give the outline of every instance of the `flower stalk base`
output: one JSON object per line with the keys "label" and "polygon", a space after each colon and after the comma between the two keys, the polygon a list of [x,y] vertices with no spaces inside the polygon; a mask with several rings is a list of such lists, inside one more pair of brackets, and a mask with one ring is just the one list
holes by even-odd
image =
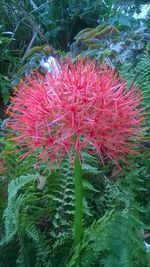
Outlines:
{"label": "flower stalk base", "polygon": [[[74,164],[75,182],[75,231],[74,242],[74,246],[75,248],[80,245],[82,237],[82,212],[83,208],[82,207],[83,205],[82,200],[83,194],[82,177],[82,169],[78,154],[77,153],[75,159]],[[76,266],[80,266],[79,260],[76,264]]]}

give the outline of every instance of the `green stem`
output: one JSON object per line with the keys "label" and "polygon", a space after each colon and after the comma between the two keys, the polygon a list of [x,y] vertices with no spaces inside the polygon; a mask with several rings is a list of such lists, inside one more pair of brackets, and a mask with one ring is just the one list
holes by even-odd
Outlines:
{"label": "green stem", "polygon": [[74,164],[75,182],[75,231],[74,244],[75,248],[80,244],[82,236],[82,201],[83,194],[82,181],[82,169],[78,155],[79,154],[76,154]]}

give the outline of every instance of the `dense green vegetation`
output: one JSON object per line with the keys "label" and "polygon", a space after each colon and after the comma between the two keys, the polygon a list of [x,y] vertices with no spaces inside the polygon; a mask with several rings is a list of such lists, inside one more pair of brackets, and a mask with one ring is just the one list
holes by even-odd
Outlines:
{"label": "dense green vegetation", "polygon": [[0,118],[0,250],[0,267],[73,267],[146,267],[150,266],[150,253],[146,248],[145,241],[149,244],[150,220],[150,140],[149,132],[150,126],[149,114],[150,110],[150,15],[143,19],[135,19],[134,14],[140,13],[141,5],[148,1],[131,0],[133,1],[111,0],[100,1],[96,0],[32,0],[1,0],[0,21],[0,102],[2,111],[9,105],[10,97],[13,93],[14,88],[25,75],[35,69],[40,70],[40,62],[44,58],[52,55],[63,60],[68,56],[72,56],[75,62],[78,58],[88,58],[107,63],[123,76],[128,85],[128,90],[134,83],[143,93],[144,98],[143,105],[146,111],[145,119],[146,129],[144,139],[138,146],[138,153],[129,157],[128,164],[121,163],[122,172],[109,160],[103,165],[98,157],[87,152],[83,152],[82,170],[83,174],[83,234],[81,243],[74,248],[75,179],[73,167],[66,155],[59,169],[54,168],[50,170],[48,160],[39,165],[36,153],[32,153],[25,158],[21,159],[23,151],[9,138],[13,133],[7,127],[2,114]]}

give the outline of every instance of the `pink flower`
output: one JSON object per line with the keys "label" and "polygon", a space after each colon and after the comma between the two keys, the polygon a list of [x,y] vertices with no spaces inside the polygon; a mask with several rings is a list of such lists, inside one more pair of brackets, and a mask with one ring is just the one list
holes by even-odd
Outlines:
{"label": "pink flower", "polygon": [[15,139],[19,144],[27,149],[29,153],[37,149],[41,157],[45,159],[49,159],[53,162],[61,162],[62,158],[73,149],[81,156],[81,149],[90,149],[99,155],[102,161],[105,157],[109,158],[117,164],[119,160],[125,160],[128,154],[134,153],[137,141],[140,139],[143,131],[143,109],[140,107],[142,98],[141,93],[133,87],[128,91],[125,81],[120,77],[118,77],[114,70],[104,65],[99,66],[94,62],[80,60],[74,64],[70,61],[64,64],[60,73],[55,78],[49,73],[46,78],[37,73],[37,80],[31,77],[27,77],[27,81],[20,84],[20,89],[16,92],[12,98],[9,111],[13,116],[9,126],[17,133]]}

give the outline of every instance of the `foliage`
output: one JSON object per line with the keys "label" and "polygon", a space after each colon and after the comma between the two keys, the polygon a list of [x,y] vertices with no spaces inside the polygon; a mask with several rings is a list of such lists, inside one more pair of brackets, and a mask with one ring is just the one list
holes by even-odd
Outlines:
{"label": "foliage", "polygon": [[0,25],[0,52],[1,50],[0,59],[1,64],[0,69],[0,95],[2,98],[5,105],[8,103],[9,97],[10,96],[11,80],[10,82],[11,73],[16,71],[16,67],[18,60],[16,56],[12,56],[12,54],[10,50],[8,49],[8,45],[12,36],[13,33],[11,32],[3,31],[3,27],[4,26]]}
{"label": "foliage", "polygon": [[78,33],[75,38],[76,41],[70,46],[71,54],[75,57],[78,55],[82,56],[80,57],[85,57],[96,58],[97,60],[101,59],[102,60],[106,58],[106,57],[113,56],[113,52],[112,50],[108,48],[108,44],[110,41],[112,35],[116,35],[120,33],[118,31],[115,27],[111,26],[98,25],[96,28],[86,28]]}
{"label": "foliage", "polygon": [[[131,52],[143,50],[143,38],[149,38],[147,30],[141,36],[141,32],[137,33],[137,28],[141,28],[141,23],[136,21],[131,15],[136,11],[140,11],[140,6],[143,1],[110,1],[84,0],[80,1],[58,0],[56,5],[56,0],[45,1],[33,0],[35,1],[2,0],[0,15],[0,22],[1,26],[0,41],[1,54],[0,59],[1,63],[0,72],[0,77],[1,85],[0,90],[4,105],[8,103],[11,86],[15,86],[19,79],[23,77],[25,73],[38,66],[41,59],[47,53],[42,48],[46,46],[62,50],[69,50],[71,44],[71,51],[75,56],[79,54],[87,56],[95,57],[102,60],[106,58],[113,63],[119,60],[120,61],[119,49],[123,50],[123,54],[121,60],[129,56]],[[77,39],[73,44],[73,40],[77,33],[86,28],[92,28],[97,26],[101,27],[105,26],[113,31],[114,26],[121,32],[121,37],[114,36],[111,43],[111,34],[104,35],[103,38],[91,37],[85,41],[79,43]],[[130,41],[130,49],[123,49],[128,46]],[[27,57],[31,51],[33,56]],[[133,33],[129,34],[132,28]],[[127,40],[122,43],[123,39]],[[135,43],[135,48],[132,47]],[[39,48],[36,53],[36,48]],[[126,16],[124,13],[126,10]]]}
{"label": "foliage", "polygon": [[[131,17],[131,23],[126,29],[126,27],[121,20],[120,25],[114,21],[116,20],[108,19],[105,23],[101,23],[95,28],[86,28],[80,31],[75,37],[75,42],[71,43],[70,50],[71,54],[75,57],[86,57],[95,58],[98,60],[103,61],[112,66],[120,68],[120,66],[125,64],[128,62],[132,63],[133,62],[135,63],[140,55],[145,51],[147,46],[149,42],[150,36],[148,28],[148,23],[144,20],[144,27],[141,27],[141,23],[135,19]],[[124,17],[124,15],[120,13],[120,18]]]}
{"label": "foliage", "polygon": [[[104,195],[107,194],[106,210],[107,210],[101,218],[93,223],[90,227],[85,230],[85,234],[80,249],[74,253],[70,262],[67,266],[68,267],[74,266],[75,258],[78,257],[80,251],[82,251],[82,266],[120,266],[124,267],[129,266],[149,266],[149,256],[145,254],[145,249],[142,236],[142,231],[148,227],[142,223],[141,219],[146,211],[145,209],[140,207],[138,202],[135,200],[135,196],[138,197],[139,193],[144,192],[144,194],[150,192],[144,185],[144,181],[145,169],[137,165],[136,168],[131,169],[127,168],[125,172],[121,173],[122,179],[114,184],[113,182],[107,180],[107,185],[105,188]],[[108,183],[109,185],[109,192],[108,189]],[[134,164],[133,160],[131,164]]]}
{"label": "foliage", "polygon": [[144,94],[144,106],[147,112],[146,117],[147,133],[139,147],[138,156],[130,157],[127,166],[122,166],[123,170],[121,172],[108,160],[102,165],[98,157],[84,152],[82,165],[83,173],[83,208],[84,233],[81,244],[74,249],[72,244],[74,231],[74,179],[73,168],[68,158],[64,158],[59,170],[54,168],[50,174],[49,169],[49,164],[46,160],[40,165],[35,151],[29,156],[22,159],[24,148],[17,147],[7,136],[10,131],[7,127],[8,120],[1,121],[0,130],[0,253],[0,267],[7,267],[31,267],[70,267],[75,266],[76,259],[81,258],[83,267],[149,267],[150,257],[145,248],[144,239],[149,232],[150,210],[149,194],[150,190],[149,174],[150,170],[149,132],[150,124],[149,114],[150,110],[149,98],[150,80],[150,49],[149,45],[150,35],[150,21],[149,17],[143,20],[137,20],[132,16],[136,12],[140,12],[142,4],[148,2],[143,0],[114,0],[107,0],[103,1],[89,0],[76,1],[72,0],[59,1],[33,0],[2,0],[0,14],[0,97],[4,104],[8,102],[12,86],[17,85],[19,80],[33,69],[39,69],[41,59],[57,54],[61,56],[72,55],[75,59],[79,57],[89,57],[104,61],[121,72],[130,87],[133,81]]}
{"label": "foliage", "polygon": [[[23,251],[25,244],[22,244],[23,240],[26,239],[26,235],[37,242],[36,246],[40,247],[39,241],[36,231],[42,231],[43,239],[45,235],[51,245],[51,254],[49,251],[49,258],[52,258],[54,266],[55,266],[61,263],[57,261],[56,255],[62,250],[64,244],[70,246],[73,220],[74,200],[74,188],[73,175],[71,170],[69,167],[67,162],[64,162],[61,173],[57,171],[50,175],[50,183],[46,182],[42,174],[34,175],[21,176],[11,182],[8,187],[8,204],[4,213],[5,225],[5,238],[1,241],[1,245],[8,242],[13,238],[14,239],[17,233],[20,248],[19,252],[19,256],[22,260],[20,264],[22,267],[25,262],[25,260]],[[30,188],[26,188],[26,192],[22,191],[21,190],[18,196],[18,189],[20,189],[26,184],[36,177],[38,177],[36,185],[34,182]],[[41,252],[46,250],[41,246]],[[87,211],[85,216],[89,216]],[[86,189],[88,186],[86,182]],[[92,186],[90,188],[91,191]],[[68,257],[67,253],[66,257]]]}
{"label": "foliage", "polygon": [[[9,176],[12,169],[12,175],[21,175],[9,182],[8,189],[8,202],[3,217],[4,222],[3,227],[4,236],[1,240],[1,252],[5,255],[9,252],[9,260],[13,266],[48,266],[63,266],[71,267],[78,256],[79,251],[82,251],[82,266],[111,266],[112,262],[118,266],[137,266],[147,266],[148,260],[142,239],[142,230],[147,228],[140,219],[146,211],[141,209],[135,200],[138,196],[139,192],[146,192],[145,185],[142,184],[140,179],[145,177],[145,168],[137,166],[131,170],[127,167],[126,172],[119,174],[122,176],[121,180],[114,183],[106,177],[111,175],[110,169],[115,168],[110,165],[106,168],[100,166],[99,159],[87,153],[83,152],[84,194],[84,214],[85,222],[84,226],[85,232],[81,246],[76,252],[73,252],[72,247],[74,212],[74,180],[73,170],[66,157],[59,170],[53,170],[51,175],[48,170],[48,166],[46,162],[41,166],[29,158],[23,160],[22,164],[15,164],[10,159],[8,146],[11,152],[13,149],[13,143],[7,141],[2,143],[7,143],[5,157],[6,163],[9,159],[9,165],[13,164],[13,168],[10,168]],[[1,266],[8,266],[5,256],[1,260]],[[34,165],[34,174],[29,174]],[[120,256],[116,255],[116,251],[120,251]],[[26,175],[25,166],[29,168]],[[121,233],[118,240],[118,232]],[[11,248],[15,246],[15,250]],[[16,161],[18,156],[16,154]],[[143,202],[139,201],[146,206]]]}
{"label": "foliage", "polygon": [[[34,1],[20,1],[15,0],[7,1],[2,0],[0,15],[1,32],[0,33],[0,44],[1,54],[0,59],[1,63],[0,72],[0,94],[2,97],[4,104],[8,103],[11,87],[15,85],[24,74],[31,71],[34,68],[38,66],[41,59],[48,51],[43,50],[43,47],[49,47],[53,46],[58,49],[68,49],[76,33],[84,27],[97,25],[97,21],[101,12],[101,10],[106,10],[107,8],[104,4],[97,1],[89,0],[91,1],[78,1],[70,0],[72,1],[65,0],[67,1],[58,0],[56,6],[56,1],[49,1],[45,2],[36,0]],[[32,51],[33,56],[29,58],[29,53]],[[34,50],[34,55],[32,50]]]}
{"label": "foliage", "polygon": [[[143,93],[144,99],[144,104],[146,108],[147,114],[147,118],[148,128],[149,126],[149,117],[150,107],[149,100],[150,82],[150,47],[148,44],[143,54],[139,55],[135,61],[130,61],[124,62],[126,63],[121,66],[121,71],[125,78],[128,82],[130,84],[133,82],[138,85],[140,89]],[[134,80],[135,78],[135,82]]]}

